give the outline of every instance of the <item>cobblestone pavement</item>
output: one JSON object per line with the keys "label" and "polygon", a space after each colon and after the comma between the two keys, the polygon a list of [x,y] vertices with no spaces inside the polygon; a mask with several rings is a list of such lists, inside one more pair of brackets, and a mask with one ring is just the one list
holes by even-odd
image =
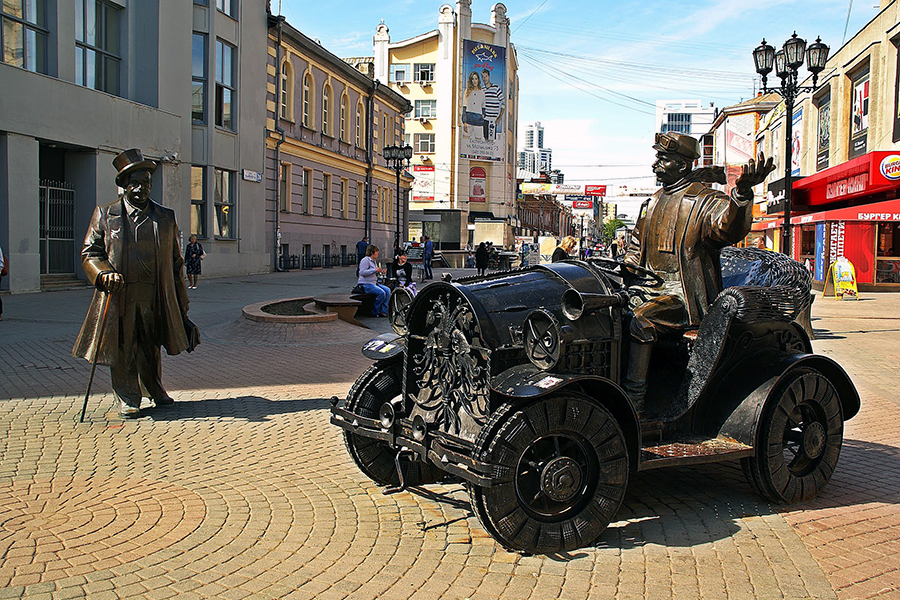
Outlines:
{"label": "cobblestone pavement", "polygon": [[[164,358],[164,379],[177,404],[164,409],[148,409],[139,420],[122,422],[113,411],[107,368],[98,369],[86,424],[76,423],[90,368],[68,355],[89,300],[90,290],[4,297],[4,319],[0,324],[0,574],[0,598],[315,598],[320,599],[545,598],[833,598],[900,597],[896,555],[900,552],[900,449],[897,363],[900,295],[871,295],[857,303],[816,300],[817,351],[833,355],[852,375],[863,395],[863,412],[847,424],[844,451],[831,484],[817,501],[780,511],[755,497],[736,463],[660,471],[633,476],[623,508],[598,547],[562,555],[525,557],[503,551],[476,523],[461,485],[439,485],[387,497],[352,465],[338,431],[328,424],[328,396],[343,395],[368,364],[358,347],[374,333],[338,322],[315,327],[305,337],[278,326],[241,322],[240,307],[262,300],[345,290],[354,282],[351,268],[201,281],[192,294],[191,318],[201,327],[204,342],[193,354]],[[375,332],[387,328],[383,320],[371,320]]]}

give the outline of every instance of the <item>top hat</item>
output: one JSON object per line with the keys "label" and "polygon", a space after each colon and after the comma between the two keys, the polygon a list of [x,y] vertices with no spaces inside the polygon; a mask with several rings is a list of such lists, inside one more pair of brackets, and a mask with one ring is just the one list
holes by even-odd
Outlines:
{"label": "top hat", "polygon": [[655,142],[652,149],[662,152],[675,154],[692,161],[697,160],[700,156],[700,146],[698,140],[688,135],[677,133],[669,132],[655,134]]}
{"label": "top hat", "polygon": [[123,187],[127,181],[127,177],[132,173],[138,171],[147,171],[152,174],[156,169],[158,165],[155,161],[144,159],[140,149],[134,148],[123,151],[113,159],[112,163],[118,172],[115,179],[116,183],[119,187]]}

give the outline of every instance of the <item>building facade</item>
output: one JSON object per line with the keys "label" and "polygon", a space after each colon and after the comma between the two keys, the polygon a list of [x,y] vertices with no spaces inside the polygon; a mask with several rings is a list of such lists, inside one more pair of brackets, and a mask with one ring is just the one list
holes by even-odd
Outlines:
{"label": "building facade", "polygon": [[515,191],[515,159],[518,98],[518,66],[515,49],[510,40],[509,22],[504,4],[494,4],[490,24],[472,23],[471,0],[460,0],[453,6],[446,4],[439,8],[437,29],[399,42],[392,42],[387,24],[378,25],[374,40],[375,78],[408,99],[414,108],[406,118],[405,141],[413,147],[412,174],[415,178],[410,201],[410,230],[430,235],[442,250],[456,250],[473,241],[475,218],[503,223],[508,241],[512,243]]}
{"label": "building facade", "polygon": [[403,144],[404,115],[412,108],[407,100],[366,74],[368,67],[365,60],[351,64],[332,53],[285,22],[283,18],[270,16],[266,91],[267,133],[266,142],[266,243],[279,258],[275,268],[329,266],[357,263],[356,244],[364,235],[382,250],[381,259],[392,259],[395,239],[405,240],[408,232],[406,213],[409,178],[402,177],[399,197],[395,171],[389,169],[383,157],[384,146]]}
{"label": "building facade", "polygon": [[36,291],[58,279],[83,278],[79,257],[84,235],[95,206],[115,201],[118,192],[111,160],[121,151],[134,146],[161,163],[154,176],[151,198],[175,210],[185,241],[190,230],[198,233],[210,258],[204,261],[204,273],[216,275],[258,272],[267,268],[260,213],[264,189],[255,176],[262,171],[265,115],[255,108],[262,102],[265,77],[257,68],[265,59],[265,12],[252,3],[229,0],[202,0],[176,5],[116,0],[37,0],[30,2],[4,2],[0,10],[4,33],[4,52],[0,66],[0,180],[0,245],[12,259],[8,287],[13,293]]}
{"label": "building facade", "polygon": [[[811,268],[817,288],[823,285],[831,263],[842,255],[854,265],[860,290],[900,290],[900,71],[897,64],[900,51],[900,2],[884,0],[876,16],[842,47],[832,54],[820,76],[817,90],[798,99],[792,118],[793,130],[791,171],[793,175],[791,255]],[[782,105],[759,137],[767,155],[775,156],[779,167],[770,177],[769,189],[780,181],[783,190],[785,113]],[[779,231],[783,222],[783,205],[773,201],[768,212],[779,217],[763,229],[773,247],[780,248]]]}
{"label": "building facade", "polygon": [[716,117],[716,109],[712,102],[706,107],[702,107],[702,102],[696,98],[687,100],[657,100],[656,105],[656,131],[660,133],[672,132],[690,135],[701,142],[701,157],[697,162],[697,166],[711,166],[713,162],[713,140],[709,131]]}
{"label": "building facade", "polygon": [[527,177],[532,178],[536,177],[542,172],[552,172],[552,149],[544,147],[544,129],[540,122],[536,122],[526,125],[524,136],[524,149],[518,152],[518,169],[527,173]]}

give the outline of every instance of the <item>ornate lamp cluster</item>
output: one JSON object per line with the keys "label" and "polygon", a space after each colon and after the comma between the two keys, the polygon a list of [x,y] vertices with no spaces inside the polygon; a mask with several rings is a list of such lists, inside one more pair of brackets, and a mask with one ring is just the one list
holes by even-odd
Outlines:
{"label": "ornate lamp cluster", "polygon": [[[762,76],[763,93],[776,92],[784,98],[786,107],[785,146],[785,189],[782,252],[789,255],[791,251],[791,231],[790,227],[791,209],[792,175],[791,169],[793,113],[794,103],[799,94],[805,92],[814,92],[817,87],[819,74],[823,71],[826,65],[830,48],[817,37],[816,41],[807,47],[806,41],[794,33],[778,51],[763,39],[761,43],[752,53],[757,73]],[[809,72],[813,75],[812,86],[799,86],[798,69],[804,64],[804,55]],[[767,84],[767,77],[774,69],[781,82],[780,87],[770,89]]]}
{"label": "ornate lamp cluster", "polygon": [[396,189],[397,207],[396,214],[397,224],[395,236],[395,248],[399,248],[401,240],[401,226],[403,219],[401,210],[400,191],[400,173],[404,168],[404,161],[408,167],[409,162],[413,155],[413,149],[410,145],[398,146],[391,145],[383,147],[383,155],[390,168],[396,172]]}

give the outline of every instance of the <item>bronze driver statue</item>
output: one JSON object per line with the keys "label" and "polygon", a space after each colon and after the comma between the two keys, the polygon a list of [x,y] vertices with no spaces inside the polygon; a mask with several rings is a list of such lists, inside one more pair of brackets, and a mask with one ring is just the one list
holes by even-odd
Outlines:
{"label": "bronze driver statue", "polygon": [[196,328],[187,318],[189,303],[174,212],[150,200],[151,178],[158,164],[144,158],[139,149],[130,149],[119,154],[112,162],[117,171],[116,184],[125,191],[115,202],[95,208],[85,239],[82,252],[82,265],[88,280],[97,288],[72,354],[110,367],[112,386],[119,403],[119,414],[127,418],[139,417],[142,396],[149,396],[157,407],[174,403],[162,385],[160,346],[164,346],[170,356],[191,349],[200,341]]}
{"label": "bronze driver statue", "polygon": [[679,333],[689,328],[697,327],[708,308],[722,290],[720,249],[741,241],[749,232],[752,224],[753,186],[760,184],[775,167],[761,153],[757,162],[752,160],[745,166],[730,196],[713,189],[705,183],[726,183],[722,167],[693,169],[693,162],[701,156],[697,139],[678,133],[656,134],[654,148],[658,153],[652,169],[663,187],[643,204],[624,260],[652,270],[664,279],[664,286],[647,291],[652,297],[636,307],[630,327],[630,355],[624,386],[638,413],[642,412],[652,347],[661,334]]}

